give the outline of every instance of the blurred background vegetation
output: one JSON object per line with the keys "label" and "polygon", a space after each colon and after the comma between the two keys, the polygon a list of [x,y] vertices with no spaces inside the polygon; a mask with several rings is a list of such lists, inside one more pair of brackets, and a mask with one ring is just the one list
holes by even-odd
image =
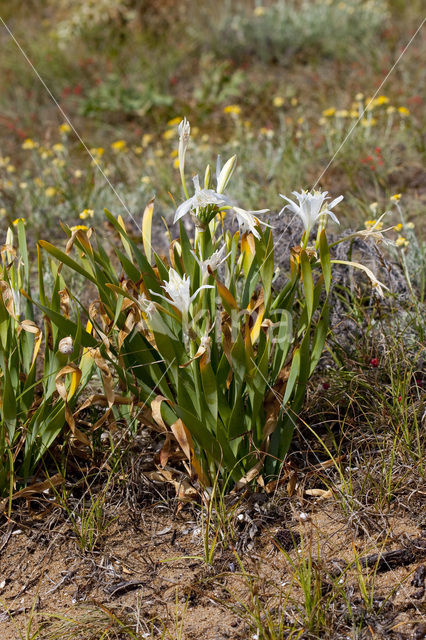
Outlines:
{"label": "blurred background vegetation", "polygon": [[[158,211],[168,219],[175,207],[168,194],[170,190],[178,203],[182,194],[172,188],[177,179],[177,124],[183,115],[191,121],[193,173],[207,160],[214,164],[217,152],[239,155],[239,166],[232,196],[253,207],[280,208],[278,193],[318,185],[334,194],[345,193],[345,217],[352,227],[372,217],[370,205],[384,212],[392,194],[402,192],[409,219],[418,223],[425,199],[424,154],[424,96],[419,94],[423,81],[424,38],[418,34],[341,149],[340,145],[420,24],[421,3],[396,0],[278,0],[261,2],[221,0],[217,2],[118,0],[30,0],[24,4],[3,0],[1,16],[136,219],[147,202],[155,193]],[[104,206],[123,214],[123,207],[75,135],[64,123],[63,116],[3,25],[0,29],[1,58],[0,63],[0,224],[3,229],[17,217],[25,217],[38,237],[41,229],[57,229],[58,218],[74,225],[94,214],[93,222],[101,223]],[[336,152],[332,165],[321,175]]]}

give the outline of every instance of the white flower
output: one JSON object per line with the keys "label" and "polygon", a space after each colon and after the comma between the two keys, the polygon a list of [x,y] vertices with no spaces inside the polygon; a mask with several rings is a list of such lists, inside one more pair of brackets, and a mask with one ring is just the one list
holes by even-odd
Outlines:
{"label": "white flower", "polygon": [[190,292],[190,283],[189,276],[185,274],[182,278],[173,268],[169,268],[169,281],[162,286],[170,298],[167,297],[152,291],[151,293],[171,303],[180,310],[182,314],[187,316],[192,302],[201,290],[207,288],[215,288],[211,285],[201,285],[191,297]]}
{"label": "white flower", "polygon": [[260,239],[260,235],[256,227],[260,224],[270,227],[271,225],[259,220],[254,214],[261,214],[265,213],[269,211],[269,209],[265,209],[253,211],[248,211],[234,206],[233,209],[236,215],[238,224],[240,229],[243,233],[249,232],[253,234],[257,239]]}
{"label": "white flower", "polygon": [[187,148],[189,143],[190,135],[190,125],[188,121],[184,118],[180,123],[178,127],[179,139],[178,155],[179,165],[179,169],[182,177],[184,173],[185,157]]}
{"label": "white flower", "polygon": [[174,223],[175,223],[188,212],[195,211],[195,215],[199,217],[199,210],[210,205],[215,205],[219,207],[230,205],[230,201],[226,196],[222,195],[211,189],[200,189],[199,180],[198,176],[194,176],[193,180],[196,194],[181,204],[176,211],[174,219]]}
{"label": "white flower", "polygon": [[286,209],[288,209],[293,213],[298,215],[302,220],[306,232],[308,236],[316,221],[323,215],[329,215],[335,222],[340,224],[334,213],[330,210],[339,203],[344,198],[340,195],[329,204],[325,202],[330,198],[327,196],[328,192],[315,191],[311,192],[303,191],[299,193],[294,190],[293,195],[298,199],[298,204],[281,194],[279,195],[289,203],[282,209],[280,213]]}
{"label": "white flower", "polygon": [[221,264],[228,258],[231,252],[224,256],[225,248],[224,244],[221,249],[217,250],[206,260],[201,260],[193,250],[192,253],[195,259],[200,267],[203,281],[208,278],[209,272],[209,268],[214,272],[218,267]]}
{"label": "white flower", "polygon": [[146,297],[144,293],[143,292],[140,296],[139,294],[137,301],[139,306],[149,319],[151,319],[156,307],[154,303]]}

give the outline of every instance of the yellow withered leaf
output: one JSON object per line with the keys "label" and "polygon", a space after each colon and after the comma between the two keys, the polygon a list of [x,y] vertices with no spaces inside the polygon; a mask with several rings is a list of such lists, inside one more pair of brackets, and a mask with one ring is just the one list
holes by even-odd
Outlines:
{"label": "yellow withered leaf", "polygon": [[148,262],[151,262],[151,255],[152,251],[151,246],[151,242],[152,220],[154,208],[154,197],[149,202],[145,208],[143,216],[142,225],[142,238],[144,249],[145,254]]}
{"label": "yellow withered leaf", "polygon": [[[82,375],[82,371],[78,367],[72,363],[70,363],[63,367],[56,376],[55,383],[56,381],[56,388],[61,398],[66,402],[68,402],[74,394],[79,384]],[[71,373],[71,384],[68,392],[67,393],[65,382],[65,376]]]}

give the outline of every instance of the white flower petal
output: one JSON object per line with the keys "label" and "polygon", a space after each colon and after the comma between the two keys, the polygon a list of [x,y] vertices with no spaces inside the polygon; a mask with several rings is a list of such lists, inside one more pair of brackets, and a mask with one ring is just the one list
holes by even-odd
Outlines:
{"label": "white flower petal", "polygon": [[175,223],[192,209],[193,203],[193,198],[190,198],[181,204],[176,210],[173,223]]}

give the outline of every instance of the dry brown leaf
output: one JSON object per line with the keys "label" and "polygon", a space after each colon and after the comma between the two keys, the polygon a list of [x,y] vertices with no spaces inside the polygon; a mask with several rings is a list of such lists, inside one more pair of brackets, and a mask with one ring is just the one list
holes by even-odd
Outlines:
{"label": "dry brown leaf", "polygon": [[165,424],[161,415],[161,403],[168,400],[162,395],[157,395],[151,403],[152,418],[162,429],[165,433],[168,430]]}
{"label": "dry brown leaf", "polygon": [[287,492],[290,498],[293,495],[296,488],[297,482],[297,472],[296,470],[291,473],[287,486]]}
{"label": "dry brown leaf", "polygon": [[[58,473],[44,481],[35,483],[20,490],[15,493],[11,496],[10,500],[14,500],[21,497],[28,497],[32,495],[41,493],[52,487],[56,487],[63,483],[65,479],[62,474]],[[5,498],[4,500],[0,501],[0,512],[3,512],[5,508],[9,502],[9,498]]]}
{"label": "dry brown leaf", "polygon": [[333,497],[333,493],[332,490],[316,489],[309,489],[305,490],[305,495],[317,497],[321,500],[327,499]]}
{"label": "dry brown leaf", "polygon": [[188,460],[191,464],[194,448],[193,450],[193,443],[191,435],[181,419],[179,419],[171,426],[171,430],[178,443],[182,449]]}
{"label": "dry brown leaf", "polygon": [[163,468],[166,466],[171,454],[172,450],[172,436],[170,432],[167,432],[165,436],[165,440],[163,445],[160,451],[160,464]]}

